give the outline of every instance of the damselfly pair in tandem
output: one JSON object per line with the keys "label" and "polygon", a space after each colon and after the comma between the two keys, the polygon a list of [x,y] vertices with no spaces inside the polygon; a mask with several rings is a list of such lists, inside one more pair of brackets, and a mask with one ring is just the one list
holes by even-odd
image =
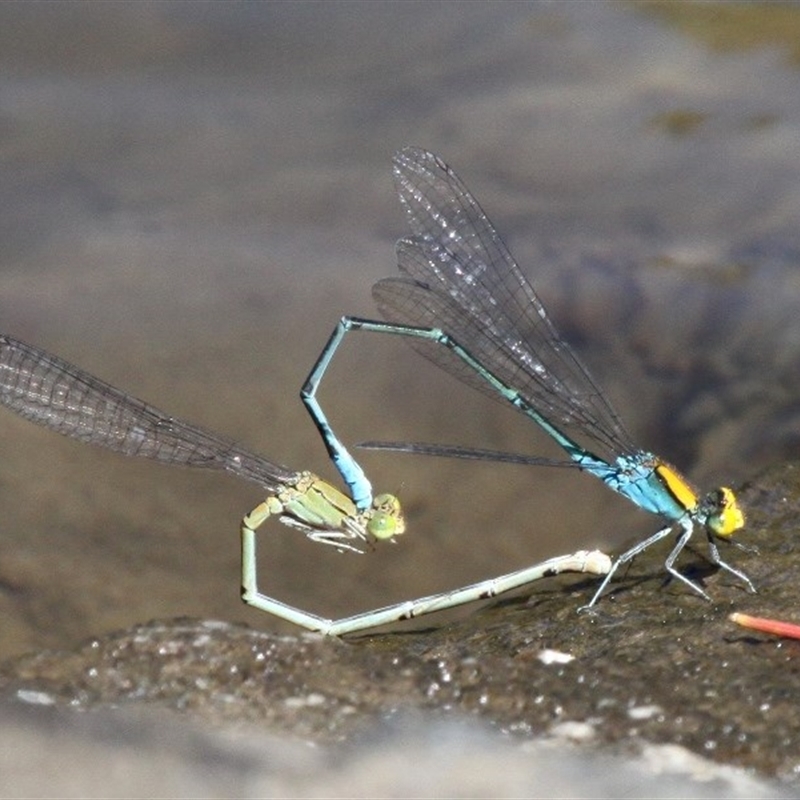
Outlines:
{"label": "damselfly pair in tandem", "polygon": [[[396,252],[402,277],[379,280],[373,291],[386,323],[347,317],[341,320],[300,392],[335,464],[351,492],[349,497],[312,473],[294,471],[245,450],[225,438],[168,415],[49,353],[6,336],[0,337],[0,403],[28,419],[70,437],[119,452],[167,463],[225,471],[262,485],[271,495],[242,519],[242,599],[253,606],[311,630],[338,636],[491,597],[560,572],[575,571],[606,576],[585,609],[594,606],[617,568],[679,526],[682,531],[665,564],[668,572],[708,599],[703,589],[674,569],[674,562],[697,526],[707,531],[710,560],[754,589],[748,577],[722,560],[713,537],[728,539],[745,521],[731,489],[722,488],[702,498],[676,470],[652,454],[636,449],[617,416],[572,350],[554,329],[540,301],[479,205],[451,170],[433,154],[408,147],[395,156],[395,178],[414,236],[399,241]],[[469,586],[333,620],[291,606],[258,591],[255,531],[272,515],[316,541],[344,551],[361,552],[368,542],[392,539],[406,530],[398,498],[387,494],[375,495],[362,469],[334,433],[315,394],[338,345],[351,329],[407,336],[420,352],[470,385],[501,398],[532,419],[566,451],[572,465],[595,476],[640,507],[665,518],[669,524],[613,561],[599,551],[581,551]],[[418,453],[544,465],[565,463],[541,458],[439,445],[368,443],[370,447]],[[593,443],[593,451],[581,446],[568,430]]]}
{"label": "damselfly pair in tandem", "polygon": [[[409,146],[394,157],[394,180],[413,235],[397,242],[396,253],[400,276],[379,280],[372,293],[385,322],[343,316],[310,376],[313,395],[341,342],[350,330],[405,336],[422,355],[469,385],[512,406],[533,421],[567,453],[568,461],[454,446],[414,443],[365,442],[361,447],[419,454],[537,465],[575,467],[594,476],[644,510],[666,519],[666,525],[615,559],[585,609],[593,608],[619,567],[678,528],[678,538],[665,562],[666,571],[706,599],[710,599],[704,589],[674,568],[677,558],[697,528],[706,533],[710,562],[741,580],[750,592],[756,591],[748,576],[721,559],[715,539],[727,540],[744,525],[744,515],[731,489],[723,487],[702,496],[673,466],[635,445],[619,417],[573,350],[555,329],[543,305],[483,210],[455,173],[434,154]],[[348,456],[336,464],[354,496],[369,497],[361,483],[362,469]],[[308,405],[333,456],[336,441],[321,409]]]}

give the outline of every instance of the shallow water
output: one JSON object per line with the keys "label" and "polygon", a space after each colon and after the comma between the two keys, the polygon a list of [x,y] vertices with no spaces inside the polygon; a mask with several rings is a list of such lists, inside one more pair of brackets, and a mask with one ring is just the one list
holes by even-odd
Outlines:
{"label": "shallow water", "polygon": [[[716,25],[763,32],[759,38],[718,37],[687,3],[681,19],[658,15],[663,7],[610,4],[336,4],[0,6],[0,330],[51,350],[167,410],[227,434],[284,463],[333,475],[296,392],[339,315],[374,315],[368,287],[394,270],[393,241],[406,231],[390,178],[390,154],[403,144],[420,144],[446,157],[480,200],[556,318],[613,399],[638,441],[679,465],[703,485],[739,480],[797,450],[800,323],[798,148],[800,124],[797,59],[786,38],[800,11],[765,7],[742,22],[721,12]],[[239,604],[237,520],[261,499],[258,490],[228,478],[140,464],[75,444],[2,414],[0,597],[5,653],[58,644],[148,618],[185,614],[240,620],[272,630],[279,624]],[[363,459],[376,487],[400,493],[411,521],[404,541],[359,559],[325,551],[280,528],[263,537],[264,590],[329,615],[455,586],[566,550],[620,541],[652,529],[654,523],[584,476],[541,470],[367,454]],[[344,439],[413,438],[551,453],[529,424],[449,380],[398,343],[354,336],[322,392],[325,406]]]}

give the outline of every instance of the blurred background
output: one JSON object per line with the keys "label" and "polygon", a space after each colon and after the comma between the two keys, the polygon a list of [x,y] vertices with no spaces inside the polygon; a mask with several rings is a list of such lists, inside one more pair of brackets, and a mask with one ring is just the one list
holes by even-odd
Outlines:
{"label": "blurred background", "polygon": [[[679,466],[704,488],[745,479],[767,464],[796,455],[800,441],[800,234],[800,7],[794,4],[596,3],[77,3],[0,4],[0,331],[48,349],[167,411],[228,435],[279,462],[336,478],[297,392],[339,316],[374,316],[369,287],[394,271],[393,245],[407,228],[391,182],[391,154],[405,144],[423,145],[447,160],[477,196],[562,329],[614,402],[638,442]],[[259,488],[225,476],[140,463],[63,439],[0,410],[0,648],[3,655],[56,646],[155,617],[216,617],[277,631],[290,628],[239,603],[239,519],[263,498]],[[410,523],[403,540],[363,556],[338,554],[276,524],[260,536],[262,591],[329,617],[477,581],[577,547],[618,547],[658,525],[593,479],[569,471],[363,453],[375,489],[400,494]],[[397,339],[352,335],[320,392],[324,408],[344,441],[405,438],[554,454],[531,423],[442,374]]]}

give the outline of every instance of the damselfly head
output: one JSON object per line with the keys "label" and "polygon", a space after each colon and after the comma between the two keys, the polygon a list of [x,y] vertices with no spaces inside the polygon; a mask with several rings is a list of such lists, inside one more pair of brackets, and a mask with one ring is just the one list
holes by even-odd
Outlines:
{"label": "damselfly head", "polygon": [[406,525],[400,502],[393,494],[382,494],[375,497],[369,515],[366,527],[369,534],[379,540],[391,539],[405,532]]}
{"label": "damselfly head", "polygon": [[713,533],[722,538],[728,538],[745,525],[745,519],[744,514],[740,507],[732,490],[726,487],[722,487],[706,496],[704,503],[707,515],[706,523]]}

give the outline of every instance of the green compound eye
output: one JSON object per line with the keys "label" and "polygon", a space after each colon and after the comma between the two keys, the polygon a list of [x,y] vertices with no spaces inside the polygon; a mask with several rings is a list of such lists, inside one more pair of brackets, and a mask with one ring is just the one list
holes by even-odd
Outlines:
{"label": "green compound eye", "polygon": [[405,532],[405,521],[400,503],[397,497],[390,494],[382,494],[374,497],[372,514],[367,524],[367,532],[378,540],[388,540]]}

